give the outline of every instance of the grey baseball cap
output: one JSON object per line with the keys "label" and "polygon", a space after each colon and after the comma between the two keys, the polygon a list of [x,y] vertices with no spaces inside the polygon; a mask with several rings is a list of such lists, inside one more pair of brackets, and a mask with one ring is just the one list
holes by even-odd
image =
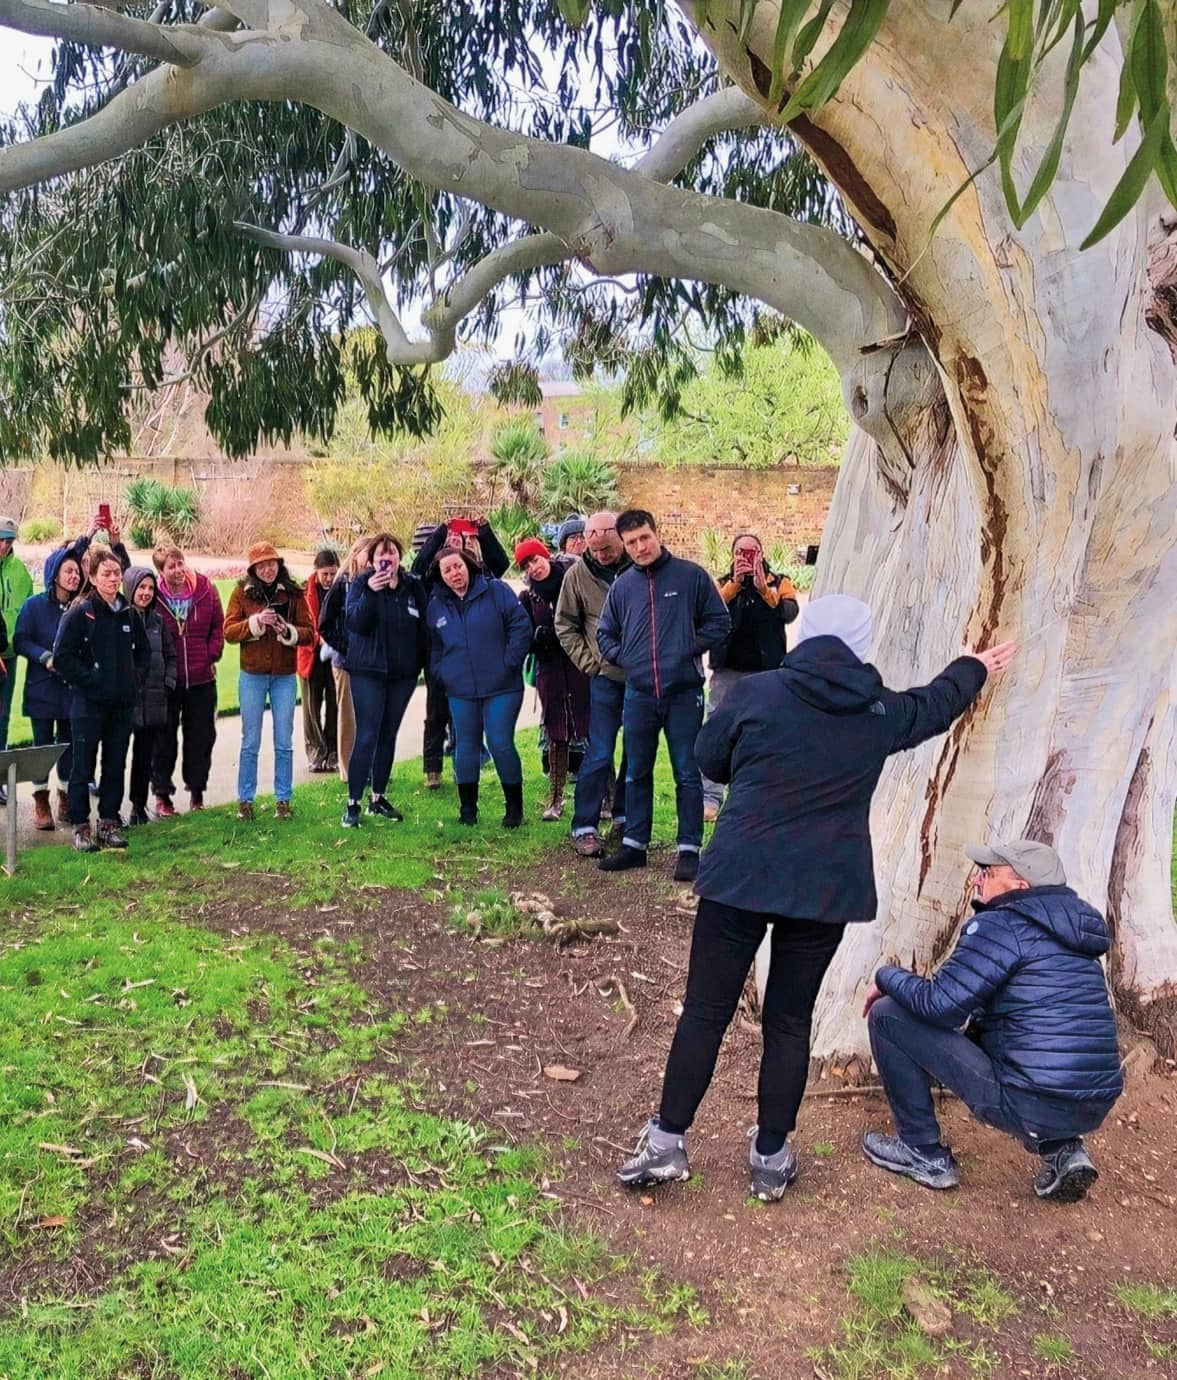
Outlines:
{"label": "grey baseball cap", "polygon": [[1023,838],[991,846],[975,845],[965,848],[966,855],[981,867],[1007,865],[1033,886],[1066,885],[1066,876],[1062,863],[1054,849],[1044,843]]}

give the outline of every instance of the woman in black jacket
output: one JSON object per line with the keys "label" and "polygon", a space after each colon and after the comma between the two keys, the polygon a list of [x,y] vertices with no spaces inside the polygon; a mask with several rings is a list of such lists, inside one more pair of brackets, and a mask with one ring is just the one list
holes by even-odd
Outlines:
{"label": "woman in black jacket", "polygon": [[404,817],[384,796],[395,756],[397,734],[425,661],[426,644],[424,587],[420,580],[400,565],[403,551],[400,541],[388,533],[370,539],[361,570],[347,583],[345,608],[346,644],[344,665],[349,677],[355,721],[355,738],[348,771],[348,797],[341,825],[349,829],[360,825],[360,801],[365,783],[371,781],[368,814],[398,821]]}
{"label": "woman in black jacket", "polygon": [[[55,669],[71,687],[70,719],[73,753],[69,787],[69,809],[76,851],[91,852],[99,847],[126,848],[127,842],[120,829],[119,813],[123,799],[126,762],[139,681],[146,675],[150,662],[150,648],[143,625],[121,594],[122,566],[108,548],[89,552],[86,559],[87,584],[61,620],[51,656]],[[97,839],[91,835],[89,783],[96,768],[100,748],[102,756]]]}
{"label": "woman in black jacket", "polygon": [[172,633],[157,608],[157,584],[154,572],[143,567],[129,567],[125,574],[124,585],[125,594],[142,626],[150,647],[150,660],[147,672],[139,681],[134,711],[129,793],[131,805],[129,824],[136,825],[148,823],[147,800],[151,782],[152,764],[159,732],[168,724],[169,697],[177,683],[177,652]]}
{"label": "woman in black jacket", "polygon": [[753,1194],[763,1201],[777,1201],[796,1176],[796,1160],[788,1144],[807,1081],[812,1014],[819,990],[847,923],[871,922],[877,910],[868,813],[886,758],[944,732],[973,703],[989,676],[1002,672],[1015,651],[1012,642],[956,659],[928,685],[899,693],[886,689],[876,669],[865,662],[872,640],[871,610],[856,598],[836,594],[810,601],[803,612],[795,648],[779,670],[749,677],[736,686],[699,734],[695,751],[701,769],[714,780],[730,783],[730,795],[702,859],[695,891],[699,894],[684,1004],[669,1055],[658,1116],[651,1119],[618,1177],[628,1186],[690,1177],[684,1136],[710,1083],[720,1045],[760,944],[772,925],[771,955],[762,1013],[763,1051],[759,1083],[759,1123],[749,1152]]}

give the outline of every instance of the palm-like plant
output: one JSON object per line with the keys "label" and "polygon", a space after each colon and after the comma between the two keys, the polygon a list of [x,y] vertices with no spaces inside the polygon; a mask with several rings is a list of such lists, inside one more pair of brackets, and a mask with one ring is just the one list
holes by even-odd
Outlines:
{"label": "palm-like plant", "polygon": [[547,467],[544,476],[542,507],[545,514],[554,518],[561,518],[570,513],[588,513],[614,507],[618,501],[618,478],[616,466],[585,451],[568,450],[563,452]]}
{"label": "palm-like plant", "polygon": [[501,480],[515,504],[526,508],[533,505],[542,487],[545,467],[549,453],[547,442],[535,421],[528,417],[519,417],[506,422],[495,431],[490,448],[491,459],[487,469],[493,492]]}

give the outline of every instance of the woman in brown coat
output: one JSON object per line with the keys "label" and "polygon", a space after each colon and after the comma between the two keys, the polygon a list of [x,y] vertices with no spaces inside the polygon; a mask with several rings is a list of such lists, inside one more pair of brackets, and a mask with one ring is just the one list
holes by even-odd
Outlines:
{"label": "woman in brown coat", "polygon": [[240,644],[239,696],[241,709],[242,737],[238,776],[238,819],[253,820],[258,755],[267,700],[272,711],[275,759],[276,817],[290,819],[293,778],[293,726],[297,691],[296,648],[312,644],[313,632],[304,591],[290,576],[276,549],[266,541],[249,547],[246,575],[233,590],[224,622],[225,641]]}

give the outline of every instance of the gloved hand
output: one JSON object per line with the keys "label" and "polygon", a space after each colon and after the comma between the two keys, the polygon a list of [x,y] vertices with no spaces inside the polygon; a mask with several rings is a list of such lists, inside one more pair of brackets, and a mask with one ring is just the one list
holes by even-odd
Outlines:
{"label": "gloved hand", "polygon": [[537,656],[544,656],[554,652],[558,645],[558,641],[553,628],[545,623],[536,627],[533,638],[533,649]]}

